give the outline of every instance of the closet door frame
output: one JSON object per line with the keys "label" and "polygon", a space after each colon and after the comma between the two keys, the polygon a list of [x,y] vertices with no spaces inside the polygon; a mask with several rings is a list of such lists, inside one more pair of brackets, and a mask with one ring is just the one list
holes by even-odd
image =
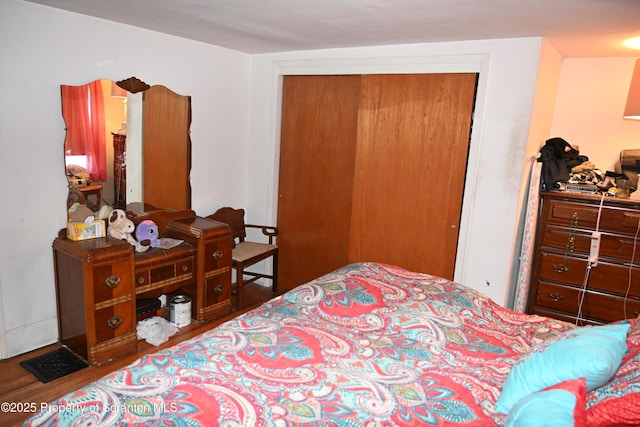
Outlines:
{"label": "closet door frame", "polygon": [[471,54],[467,55],[430,55],[413,57],[394,57],[391,63],[386,57],[378,61],[368,58],[347,58],[343,59],[274,61],[272,78],[277,91],[271,95],[276,106],[272,120],[274,132],[267,136],[271,139],[270,144],[273,149],[273,164],[269,164],[272,181],[267,183],[267,191],[270,204],[266,219],[275,223],[277,219],[281,115],[283,79],[285,75],[334,75],[357,74],[404,74],[461,73],[478,73],[478,80],[471,137],[466,174],[454,275],[454,281],[462,281],[466,266],[470,261],[468,256],[469,238],[474,206],[474,200],[478,166],[484,122],[483,116],[490,62],[490,54]]}

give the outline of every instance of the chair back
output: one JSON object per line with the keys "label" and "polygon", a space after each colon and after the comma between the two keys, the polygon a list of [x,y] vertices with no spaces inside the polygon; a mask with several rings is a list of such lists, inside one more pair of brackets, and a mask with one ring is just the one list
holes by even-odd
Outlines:
{"label": "chair back", "polygon": [[219,222],[225,223],[230,227],[232,236],[234,243],[238,238],[238,242],[243,242],[246,237],[244,218],[245,213],[244,209],[236,209],[229,207],[223,207],[207,217]]}

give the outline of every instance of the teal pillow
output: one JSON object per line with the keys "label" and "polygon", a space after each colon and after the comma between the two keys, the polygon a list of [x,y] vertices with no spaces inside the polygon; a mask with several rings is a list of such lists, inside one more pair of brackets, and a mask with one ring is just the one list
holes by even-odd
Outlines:
{"label": "teal pillow", "polygon": [[587,390],[592,390],[606,383],[615,373],[619,367],[627,348],[626,343],[626,336],[630,325],[627,321],[608,325],[577,328],[568,332],[564,337],[551,343],[541,352],[532,352],[528,358],[514,367],[508,375],[497,403],[497,411],[506,414],[517,401],[531,393],[535,392],[567,380],[585,377]]}
{"label": "teal pillow", "polygon": [[505,427],[586,427],[586,385],[584,377],[577,380],[569,380],[537,392],[532,393],[519,400],[510,410],[505,420]]}

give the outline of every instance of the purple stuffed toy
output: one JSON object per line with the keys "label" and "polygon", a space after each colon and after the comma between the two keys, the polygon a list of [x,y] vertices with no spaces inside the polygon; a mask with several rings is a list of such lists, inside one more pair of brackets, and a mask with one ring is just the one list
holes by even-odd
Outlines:
{"label": "purple stuffed toy", "polygon": [[144,220],[137,225],[135,233],[137,241],[141,243],[146,246],[154,247],[158,247],[160,244],[159,231],[157,225],[151,220]]}

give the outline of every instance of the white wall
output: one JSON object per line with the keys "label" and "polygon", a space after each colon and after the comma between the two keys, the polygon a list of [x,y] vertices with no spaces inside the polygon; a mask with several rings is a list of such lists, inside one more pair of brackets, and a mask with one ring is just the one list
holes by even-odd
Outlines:
{"label": "white wall", "polygon": [[252,58],[252,75],[249,153],[248,211],[257,217],[251,220],[275,223],[277,207],[278,154],[281,76],[287,74],[415,73],[423,72],[480,71],[480,79],[470,154],[470,166],[466,183],[455,280],[486,293],[500,304],[506,304],[512,280],[513,251],[517,244],[518,213],[520,209],[521,183],[529,147],[529,129],[542,40],[538,38],[517,39],[324,50],[257,55]]}
{"label": "white wall", "polygon": [[180,94],[192,96],[192,204],[197,213],[207,214],[223,204],[242,204],[246,196],[246,153],[250,56],[234,51],[17,0],[3,0],[0,4],[0,51],[2,55],[0,82],[3,101],[0,105],[0,162],[2,211],[0,257],[0,335],[4,324],[4,352],[0,344],[0,358],[8,357],[57,341],[57,325],[51,244],[59,229],[64,228],[67,194],[63,157],[64,123],[61,115],[60,84],[80,85],[99,78],[119,80],[133,75],[150,84],[162,84]]}
{"label": "white wall", "polygon": [[[562,56],[546,39],[543,43],[538,68],[536,88],[534,96],[534,102],[529,131],[529,145],[527,149],[528,156],[536,156],[540,148],[549,137],[553,115],[551,113],[555,108],[559,83],[563,60]],[[523,183],[522,188],[529,178],[528,170]]]}
{"label": "white wall", "polygon": [[[554,109],[562,60],[560,53],[547,41],[543,40],[538,66],[537,81],[534,96],[533,107],[530,120],[528,143],[525,150],[527,159],[520,182],[520,191],[518,218],[517,235],[513,249],[512,278],[518,277],[519,284],[512,284],[507,299],[507,307],[513,307],[517,286],[528,286],[528,282],[530,263],[525,262],[532,258],[530,240],[523,246],[524,227],[527,214],[526,210],[531,169],[535,161],[540,148],[549,137],[552,118],[551,113]],[[525,261],[524,266],[520,265],[520,259]],[[523,254],[523,250],[528,252]]]}
{"label": "white wall", "polygon": [[586,155],[602,171],[613,170],[619,159],[620,151],[624,149],[640,149],[640,121],[626,120],[622,118],[636,57],[620,57],[618,58],[583,58],[565,59],[562,68],[551,130],[552,136],[558,136],[579,147],[581,154]]}

